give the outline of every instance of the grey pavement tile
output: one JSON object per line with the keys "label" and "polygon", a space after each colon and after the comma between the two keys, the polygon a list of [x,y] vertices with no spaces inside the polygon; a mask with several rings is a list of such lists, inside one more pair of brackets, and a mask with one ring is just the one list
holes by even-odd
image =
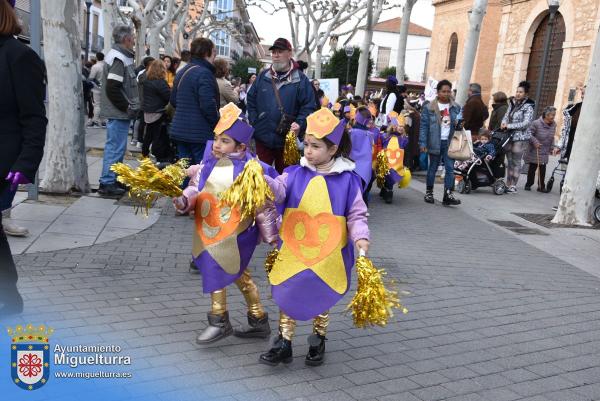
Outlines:
{"label": "grey pavement tile", "polygon": [[[70,248],[74,248],[88,246],[93,244],[96,238],[96,235],[87,235],[75,233],[66,233],[44,232],[37,238],[25,252],[28,253],[32,253],[52,251]],[[82,268],[105,268],[104,264],[84,263],[78,263],[75,267]]]}
{"label": "grey pavement tile", "polygon": [[46,222],[52,222],[65,211],[66,207],[62,206],[61,206],[24,202],[19,204],[11,210],[11,218],[19,220],[37,221]]}
{"label": "grey pavement tile", "polygon": [[436,401],[448,398],[455,396],[455,393],[445,387],[438,385],[427,387],[417,389],[411,391],[412,394],[425,401]]}
{"label": "grey pavement tile", "polygon": [[521,395],[513,391],[509,390],[505,388],[498,388],[492,389],[482,391],[478,393],[484,400],[489,401],[513,401],[521,398]]}

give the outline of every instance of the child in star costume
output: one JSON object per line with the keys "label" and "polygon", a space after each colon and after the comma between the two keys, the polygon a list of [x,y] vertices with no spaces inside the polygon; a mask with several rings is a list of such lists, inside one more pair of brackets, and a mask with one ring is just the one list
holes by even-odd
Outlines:
{"label": "child in star costume", "polygon": [[[219,340],[231,334],[241,337],[252,337],[267,338],[271,332],[267,315],[262,306],[257,288],[247,268],[260,236],[265,242],[275,243],[277,236],[276,222],[278,215],[273,204],[265,206],[254,218],[241,219],[239,209],[219,204],[218,195],[228,189],[253,155],[247,151],[254,129],[239,117],[242,112],[232,102],[220,110],[221,117],[215,129],[215,139],[212,145],[212,152],[204,157],[201,163],[187,170],[195,175],[181,197],[172,199],[177,209],[184,212],[195,210],[195,224],[192,253],[194,262],[202,274],[203,280],[203,292],[211,294],[212,307],[208,315],[208,326],[196,339],[197,343],[207,343]],[[244,296],[248,307],[248,325],[234,330],[230,323],[226,300],[226,286],[234,282]],[[277,176],[275,170],[263,164],[263,168],[267,175]]]}
{"label": "child in star costume", "polygon": [[354,124],[350,132],[352,147],[350,158],[355,162],[356,166],[355,172],[361,177],[363,186],[363,199],[368,206],[370,186],[373,178],[372,155],[375,138],[374,132],[371,131],[372,125],[372,117],[370,112],[367,107],[362,106],[357,109]]}
{"label": "child in star costume", "polygon": [[408,137],[405,131],[405,119],[403,115],[392,112],[388,118],[388,127],[386,131],[380,134],[379,138],[381,146],[384,150],[388,160],[390,168],[390,172],[385,178],[385,182],[380,194],[386,203],[391,204],[393,199],[393,189],[395,185],[402,181],[405,171],[403,163],[404,157],[404,149],[408,143]]}
{"label": "child in star costume", "polygon": [[280,307],[279,335],[273,347],[260,356],[260,362],[271,365],[292,362],[292,340],[297,320],[313,320],[313,333],[308,340],[310,346],[305,363],[314,366],[324,363],[326,333],[329,321],[328,310],[341,299],[350,287],[351,270],[354,263],[354,247],[367,251],[369,244],[369,232],[366,215],[367,209],[362,197],[361,178],[354,172],[355,164],[348,158],[351,148],[351,142],[345,127],[347,121],[340,121],[330,110],[323,108],[308,117],[304,145],[304,156],[298,165],[288,167],[278,178],[265,177],[275,195],[275,201],[285,207],[280,230],[279,254],[269,274],[273,300]]}

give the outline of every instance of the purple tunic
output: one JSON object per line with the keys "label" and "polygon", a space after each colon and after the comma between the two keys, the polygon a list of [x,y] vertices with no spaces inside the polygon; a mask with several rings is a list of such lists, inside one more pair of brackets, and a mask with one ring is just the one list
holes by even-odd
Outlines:
{"label": "purple tunic", "polygon": [[[223,177],[211,176],[219,160],[210,155],[203,161],[204,165],[200,173],[198,185],[198,200],[196,204],[196,211],[195,244],[200,244],[201,251],[197,256],[193,255],[193,259],[203,278],[203,293],[209,293],[221,289],[238,279],[247,267],[251,259],[259,238],[258,226],[247,220],[237,223],[236,230],[229,235],[221,235],[221,229],[225,233],[234,225],[233,221],[236,217],[234,210],[227,214],[222,207],[220,211],[211,209],[215,208],[216,194],[206,190],[207,183],[212,184],[211,180],[231,183],[242,171],[247,161],[253,156],[249,152],[243,157],[238,159],[230,158],[233,169],[225,167],[224,172],[229,171],[233,173],[231,177]],[[236,266],[227,266],[228,271],[215,259],[231,261],[234,254]],[[261,163],[267,175],[274,177],[278,176],[273,168]],[[214,238],[208,238],[212,230],[218,232]],[[209,222],[219,221],[220,225],[216,226]],[[207,215],[207,209],[217,215]]]}
{"label": "purple tunic", "polygon": [[374,140],[373,137],[374,136],[373,132],[355,127],[350,132],[352,147],[350,157],[356,164],[355,172],[360,176],[363,182],[363,189],[370,183],[372,175],[372,157]]}
{"label": "purple tunic", "polygon": [[[360,178],[355,173],[346,171],[339,174],[321,175],[307,168],[299,166],[291,166],[284,171],[288,174],[284,217],[281,229],[280,258],[270,275],[273,299],[284,313],[295,319],[308,320],[326,311],[338,302],[350,288],[351,270],[354,263],[354,245],[347,235],[346,218],[349,214],[357,196],[361,191]],[[314,241],[318,241],[318,255],[310,262],[306,263],[306,257],[297,257],[294,252],[284,252],[284,247],[301,249],[303,243],[314,248]],[[327,235],[336,231],[329,227],[329,232],[320,239],[320,229],[336,219],[340,224],[340,235]],[[303,204],[322,210],[326,209],[332,212],[320,211],[317,215],[312,215],[300,206]],[[318,198],[312,193],[305,199],[305,194],[320,186],[324,189]],[[300,221],[299,215],[304,215],[302,233],[297,235],[299,223],[290,223],[290,221]],[[333,249],[328,242],[333,238],[334,242],[338,241],[337,247],[328,255],[326,249]],[[274,280],[273,274],[277,268],[282,270],[277,272],[281,280]],[[308,238],[311,234],[318,227],[319,235]],[[341,266],[342,271],[336,275],[332,271]],[[290,235],[296,236],[291,241],[285,242]],[[330,206],[327,201],[325,192],[328,192]],[[331,278],[331,273],[335,276],[335,280]],[[290,259],[284,259],[286,254]],[[291,244],[292,241],[300,244]]]}

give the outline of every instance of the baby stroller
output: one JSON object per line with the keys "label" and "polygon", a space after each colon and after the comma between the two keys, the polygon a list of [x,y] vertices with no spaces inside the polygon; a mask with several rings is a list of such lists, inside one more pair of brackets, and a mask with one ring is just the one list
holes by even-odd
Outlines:
{"label": "baby stroller", "polygon": [[482,187],[492,186],[495,195],[500,195],[504,194],[507,187],[504,179],[506,167],[504,161],[505,157],[504,150],[505,145],[509,143],[513,134],[505,131],[496,131],[492,133],[491,143],[495,146],[496,154],[494,159],[490,161],[485,160],[485,158],[476,157],[469,167],[463,170],[455,168],[455,190],[461,193],[468,194],[473,190]]}

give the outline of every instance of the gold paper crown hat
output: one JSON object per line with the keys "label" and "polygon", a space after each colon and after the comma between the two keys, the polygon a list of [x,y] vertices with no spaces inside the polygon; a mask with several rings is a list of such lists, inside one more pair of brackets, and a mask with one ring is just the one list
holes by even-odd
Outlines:
{"label": "gold paper crown hat", "polygon": [[40,342],[47,343],[50,336],[54,333],[54,329],[44,325],[36,326],[29,324],[25,326],[17,325],[14,329],[11,327],[7,328],[7,334],[11,337],[12,343],[29,342]]}

